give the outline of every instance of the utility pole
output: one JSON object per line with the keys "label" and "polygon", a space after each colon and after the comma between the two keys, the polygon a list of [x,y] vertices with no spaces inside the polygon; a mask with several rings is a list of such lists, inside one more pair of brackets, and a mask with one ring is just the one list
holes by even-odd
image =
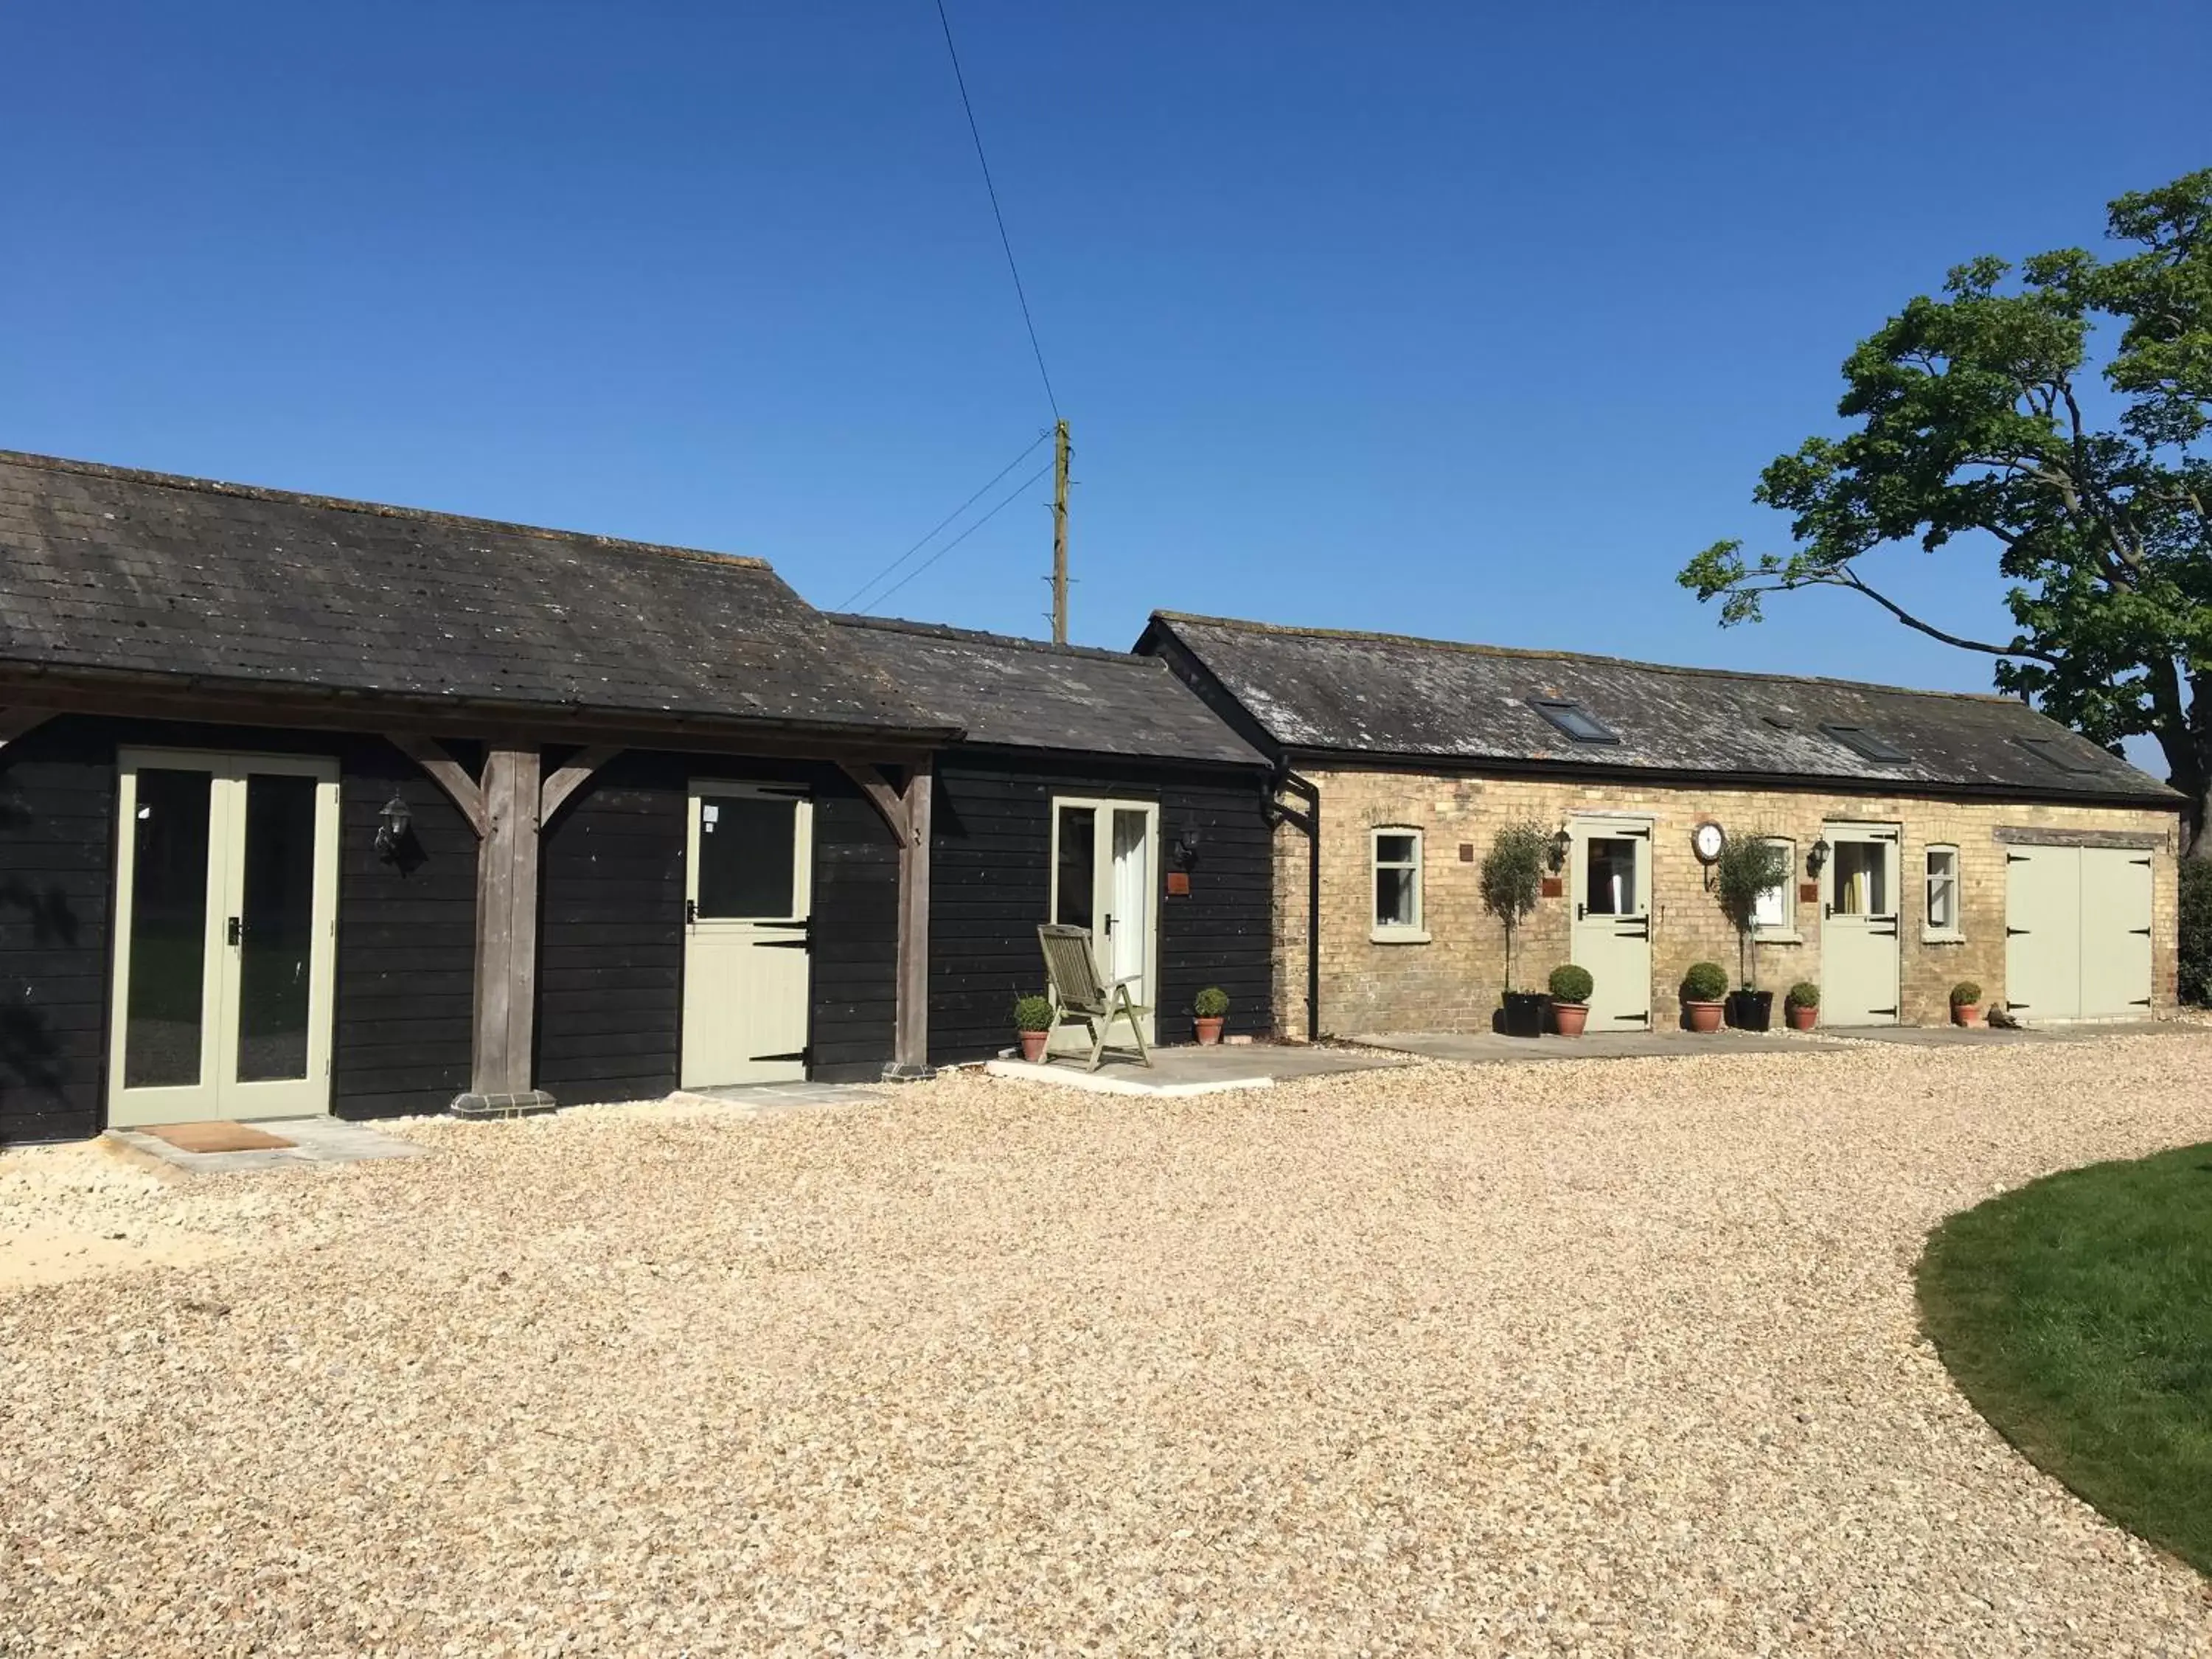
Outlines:
{"label": "utility pole", "polygon": [[1053,593],[1053,641],[1057,644],[1066,644],[1068,630],[1067,516],[1069,475],[1071,449],[1068,423],[1063,419],[1055,423],[1055,446],[1052,590]]}

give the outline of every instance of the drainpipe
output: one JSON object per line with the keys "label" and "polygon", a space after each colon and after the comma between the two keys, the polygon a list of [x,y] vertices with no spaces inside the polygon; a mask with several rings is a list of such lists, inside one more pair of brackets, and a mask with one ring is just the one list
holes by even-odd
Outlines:
{"label": "drainpipe", "polygon": [[[1321,804],[1318,786],[1281,764],[1272,781],[1268,805],[1274,816],[1304,832],[1309,840],[1308,905],[1308,939],[1306,955],[1307,1035],[1309,1042],[1317,1041],[1321,1034],[1320,1005],[1319,932],[1321,910],[1320,832]],[[1288,805],[1273,797],[1285,791],[1305,801],[1303,810]]]}

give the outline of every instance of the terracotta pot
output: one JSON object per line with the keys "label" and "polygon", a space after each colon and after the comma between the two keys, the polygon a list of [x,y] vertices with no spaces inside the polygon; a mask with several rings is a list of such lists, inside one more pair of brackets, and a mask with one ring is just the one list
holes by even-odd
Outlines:
{"label": "terracotta pot", "polygon": [[1219,1043],[1226,1016],[1209,1018],[1194,1016],[1194,1022],[1197,1041],[1200,1045],[1212,1045]]}
{"label": "terracotta pot", "polygon": [[1817,1006],[1790,1004],[1785,1006],[1790,1028],[1795,1030],[1806,1031],[1814,1030],[1816,1026],[1818,1012]]}
{"label": "terracotta pot", "polygon": [[1555,1001],[1552,1005],[1554,1023],[1559,1035],[1565,1036],[1579,1036],[1584,1034],[1589,1011],[1586,1004]]}
{"label": "terracotta pot", "polygon": [[1970,1027],[1981,1024],[1981,1010],[1978,1004],[1954,1005],[1951,1011],[1954,1023],[1962,1027]]}
{"label": "terracotta pot", "polygon": [[1023,1031],[1018,1034],[1024,1059],[1033,1063],[1040,1061],[1043,1056],[1051,1034],[1048,1031]]}
{"label": "terracotta pot", "polygon": [[1717,1032],[1721,1027],[1726,1004],[1721,1001],[1706,1002],[1685,1000],[1682,1005],[1692,1031],[1705,1033]]}

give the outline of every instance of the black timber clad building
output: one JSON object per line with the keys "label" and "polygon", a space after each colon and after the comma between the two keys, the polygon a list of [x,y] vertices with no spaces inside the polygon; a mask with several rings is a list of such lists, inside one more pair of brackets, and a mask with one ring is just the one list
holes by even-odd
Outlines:
{"label": "black timber clad building", "polygon": [[1043,988],[1036,924],[1056,919],[1093,927],[1109,978],[1134,973],[1159,1041],[1188,1041],[1190,1002],[1200,988],[1218,985],[1231,997],[1230,1032],[1265,1033],[1270,1029],[1271,848],[1266,763],[1158,659],[891,620],[835,617],[850,647],[920,700],[932,718],[967,735],[936,761],[930,955],[930,1059],[939,1065],[989,1057],[1008,1045],[1013,998]]}
{"label": "black timber clad building", "polygon": [[[109,1125],[330,1112],[356,1117],[633,1098],[697,1081],[919,1069],[927,1042],[920,946],[902,925],[927,872],[929,763],[957,728],[924,712],[759,561],[0,452],[0,1140],[83,1137]],[[774,1017],[684,1018],[687,999],[718,996]]]}

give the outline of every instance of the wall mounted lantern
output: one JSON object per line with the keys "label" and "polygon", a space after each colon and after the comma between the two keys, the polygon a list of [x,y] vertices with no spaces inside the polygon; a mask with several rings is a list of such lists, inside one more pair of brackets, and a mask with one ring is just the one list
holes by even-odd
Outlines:
{"label": "wall mounted lantern", "polygon": [[387,861],[397,862],[410,832],[411,817],[408,805],[401,795],[396,792],[380,811],[374,846],[380,856]]}
{"label": "wall mounted lantern", "polygon": [[1818,877],[1826,864],[1832,849],[1829,842],[1823,836],[1815,841],[1808,849],[1807,863],[1808,875]]}
{"label": "wall mounted lantern", "polygon": [[1194,823],[1186,825],[1178,832],[1171,851],[1175,861],[1179,867],[1186,871],[1191,869],[1198,860],[1202,838],[1201,830]]}
{"label": "wall mounted lantern", "polygon": [[1563,824],[1552,839],[1549,850],[1549,862],[1551,869],[1556,872],[1564,868],[1571,854],[1572,842],[1570,830]]}

